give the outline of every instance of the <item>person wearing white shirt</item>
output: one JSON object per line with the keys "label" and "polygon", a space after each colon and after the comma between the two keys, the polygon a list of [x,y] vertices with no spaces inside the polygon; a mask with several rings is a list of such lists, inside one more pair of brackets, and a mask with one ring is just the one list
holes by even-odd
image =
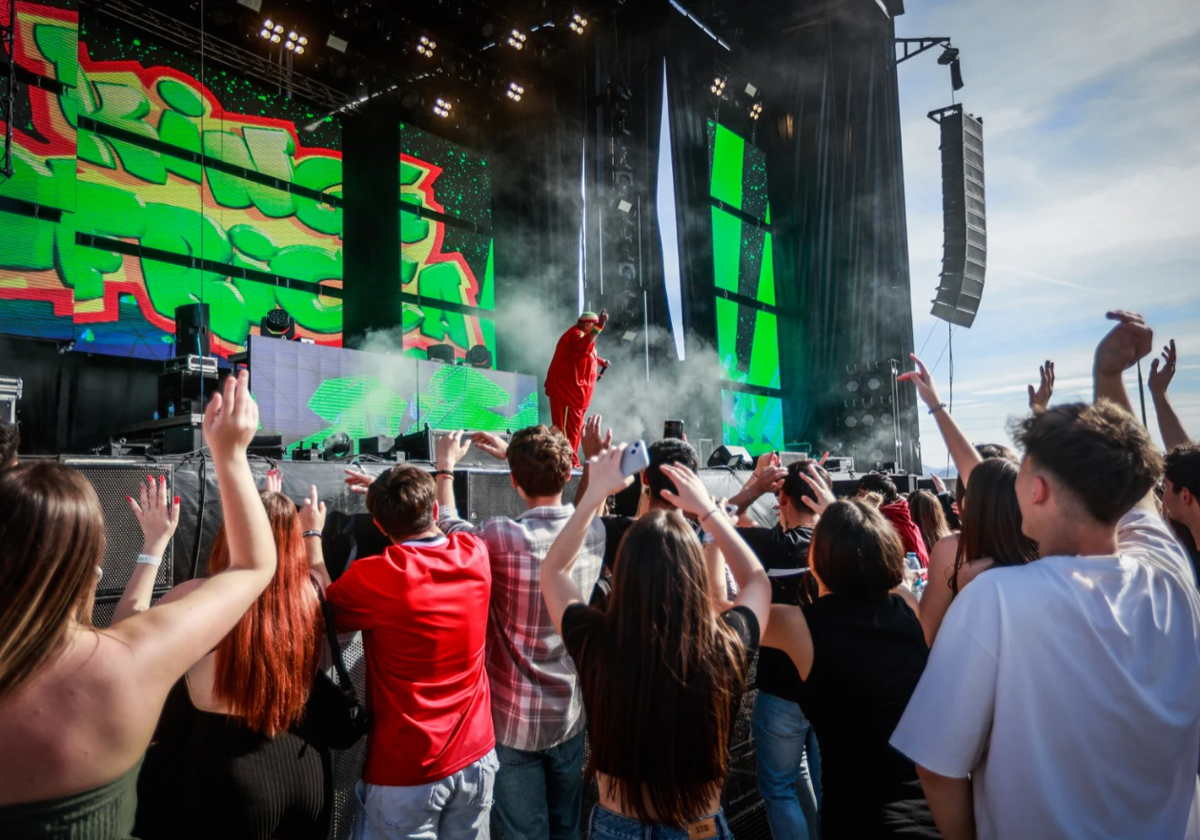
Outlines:
{"label": "person wearing white shirt", "polygon": [[1152,333],[1140,316],[1119,312],[1108,315],[1119,323],[1099,345],[1095,358],[1096,405],[1063,405],[1021,422],[1016,434],[1026,453],[1016,485],[1025,534],[1039,543],[1042,559],[1026,566],[995,569],[973,581],[950,606],[917,689],[891,739],[892,746],[915,761],[934,819],[946,840],[965,838],[1200,838],[1196,806],[1200,737],[1200,599],[1190,561],[1155,509],[1152,491],[1162,472],[1162,458],[1134,417],[1120,376],[1152,348]]}

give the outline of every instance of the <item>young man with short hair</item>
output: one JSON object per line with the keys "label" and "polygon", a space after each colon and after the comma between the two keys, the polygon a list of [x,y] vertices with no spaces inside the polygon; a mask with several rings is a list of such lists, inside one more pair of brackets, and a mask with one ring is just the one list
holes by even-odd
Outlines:
{"label": "young man with short hair", "polygon": [[1109,313],[1120,324],[1100,343],[1095,357],[1096,405],[1062,405],[1020,422],[1015,433],[1025,452],[1016,485],[1024,533],[1039,543],[1043,559],[1024,566],[992,569],[974,579],[950,605],[920,682],[890,742],[915,762],[933,815],[944,838],[1177,838],[1197,836],[1197,757],[1200,749],[1200,599],[1190,562],[1156,510],[1151,492],[1161,473],[1163,459],[1133,415],[1121,376],[1151,348],[1152,334],[1138,315]]}
{"label": "young man with short hair", "polygon": [[[459,432],[442,437],[437,446],[438,492],[442,528],[447,534],[474,533],[482,537],[488,547],[492,573],[492,595],[488,631],[487,668],[492,690],[492,710],[500,767],[496,782],[492,822],[497,837],[506,840],[576,840],[580,835],[583,787],[583,751],[586,723],[577,672],[550,618],[540,589],[540,570],[549,548],[575,512],[572,504],[563,505],[562,493],[571,476],[572,455],[570,443],[558,430],[537,426],[518,431],[507,445],[495,435],[480,432],[472,440],[482,450],[509,463],[513,485],[526,505],[526,512],[515,519],[496,517],[477,527],[458,517],[453,490],[453,471],[472,443]],[[591,592],[600,576],[605,546],[605,531],[598,521],[592,523],[571,574],[582,592]]]}
{"label": "young man with short hair", "polygon": [[486,631],[492,580],[486,545],[477,536],[461,533],[447,535],[438,529],[434,477],[413,465],[397,465],[379,476],[367,489],[367,507],[377,525],[393,543],[382,555],[355,560],[328,589],[327,598],[335,605],[339,632],[363,631],[367,668],[367,701],[375,716],[360,788],[356,840],[393,840],[437,837],[443,840],[486,838],[497,763],[485,658]]}

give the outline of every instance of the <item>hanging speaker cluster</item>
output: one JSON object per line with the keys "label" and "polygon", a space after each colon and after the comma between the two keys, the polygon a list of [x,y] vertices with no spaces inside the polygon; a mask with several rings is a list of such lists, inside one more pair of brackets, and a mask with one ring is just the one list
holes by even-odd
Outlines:
{"label": "hanging speaker cluster", "polygon": [[943,188],[944,242],[943,267],[931,314],[952,324],[967,328],[971,327],[979,310],[985,283],[987,247],[983,136],[983,121],[964,112],[960,104],[930,112],[929,117],[940,125]]}

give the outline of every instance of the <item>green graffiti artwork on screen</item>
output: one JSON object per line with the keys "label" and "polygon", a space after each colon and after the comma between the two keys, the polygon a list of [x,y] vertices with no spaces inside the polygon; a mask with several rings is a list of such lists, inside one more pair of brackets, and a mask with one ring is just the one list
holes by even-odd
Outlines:
{"label": "green graffiti artwork on screen", "polygon": [[745,446],[752,456],[784,449],[784,435],[781,398],[722,390],[723,438],[726,444]]}

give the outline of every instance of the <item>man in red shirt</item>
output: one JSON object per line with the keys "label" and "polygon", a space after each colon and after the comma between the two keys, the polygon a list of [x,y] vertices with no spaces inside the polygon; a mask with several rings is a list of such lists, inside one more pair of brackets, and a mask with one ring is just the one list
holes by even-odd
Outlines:
{"label": "man in red shirt", "polygon": [[861,478],[857,487],[856,496],[862,496],[868,493],[875,493],[881,496],[884,501],[879,510],[889,521],[900,538],[906,553],[916,553],[922,567],[927,567],[929,559],[928,552],[918,527],[911,517],[907,502],[901,497],[895,484],[887,475],[876,473],[870,473]]}
{"label": "man in red shirt", "polygon": [[[488,549],[481,539],[469,533],[443,534],[436,525],[438,514],[434,477],[412,465],[399,465],[382,474],[368,489],[367,506],[378,527],[393,541],[383,555],[355,560],[328,589],[327,597],[335,606],[339,632],[362,631],[367,665],[367,699],[375,717],[360,787],[356,835],[359,840],[438,837],[442,840],[467,840],[487,836],[497,762],[485,652],[491,581]],[[435,480],[453,480],[440,473]]]}
{"label": "man in red shirt", "polygon": [[598,357],[595,347],[596,340],[608,321],[607,311],[602,310],[599,316],[591,312],[582,312],[577,323],[560,338],[546,378],[545,390],[550,403],[552,424],[563,432],[571,446],[574,467],[580,467],[578,452],[581,441],[586,414],[591,402],[599,368],[608,368],[609,362]]}

